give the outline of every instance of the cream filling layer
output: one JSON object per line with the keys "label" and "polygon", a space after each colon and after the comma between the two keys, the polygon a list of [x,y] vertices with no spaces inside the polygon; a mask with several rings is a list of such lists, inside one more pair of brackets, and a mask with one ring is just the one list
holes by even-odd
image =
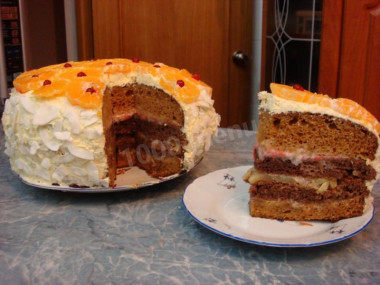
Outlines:
{"label": "cream filling layer", "polygon": [[320,178],[310,179],[302,177],[285,175],[274,174],[259,172],[253,167],[247,171],[243,176],[243,180],[253,185],[259,181],[270,181],[288,183],[298,184],[305,187],[310,187],[315,189],[318,193],[322,193],[337,186],[337,179]]}
{"label": "cream filling layer", "polygon": [[308,160],[320,161],[324,159],[330,159],[335,158],[337,159],[342,158],[346,158],[348,157],[338,156],[325,155],[315,154],[305,154],[305,153],[302,149],[296,150],[298,151],[292,152],[281,151],[274,149],[268,149],[264,147],[257,144],[256,144],[254,148],[255,148],[257,155],[260,160],[264,160],[267,157],[280,158],[290,160],[292,164],[297,165],[298,165],[303,162],[303,161]]}
{"label": "cream filling layer", "polygon": [[[273,149],[267,149],[261,146],[256,143],[254,147],[254,152],[260,160],[264,160],[267,157],[281,158],[282,159],[290,160],[292,164],[296,165],[296,166],[306,160],[322,161],[325,159],[345,159],[349,157],[341,156],[325,156],[317,154],[306,154],[301,150],[294,152],[290,152],[280,151]],[[366,186],[369,191],[372,191],[374,185],[379,177],[379,172],[375,169],[377,172],[377,177],[374,179],[369,181],[365,181]],[[375,166],[369,162],[371,162],[368,158],[366,164],[373,167]],[[355,172],[353,172],[353,176],[356,176]]]}

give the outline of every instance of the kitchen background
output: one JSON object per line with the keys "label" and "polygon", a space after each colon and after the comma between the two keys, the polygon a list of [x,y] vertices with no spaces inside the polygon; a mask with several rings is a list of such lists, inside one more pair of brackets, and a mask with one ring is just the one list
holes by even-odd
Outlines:
{"label": "kitchen background", "polygon": [[292,85],[297,83],[314,92],[326,93],[333,97],[344,97],[353,99],[367,108],[380,120],[380,83],[380,1],[368,0],[359,1],[285,0],[194,0],[190,1],[172,0],[112,0],[108,1],[94,0],[1,0],[1,38],[0,45],[1,93],[2,103],[8,95],[14,77],[22,71],[60,62],[98,58],[124,57],[129,58],[136,56],[145,61],[161,62],[200,74],[202,79],[212,86],[216,109],[222,116],[222,126],[252,128],[257,117],[257,92],[264,89],[268,90],[270,81]]}

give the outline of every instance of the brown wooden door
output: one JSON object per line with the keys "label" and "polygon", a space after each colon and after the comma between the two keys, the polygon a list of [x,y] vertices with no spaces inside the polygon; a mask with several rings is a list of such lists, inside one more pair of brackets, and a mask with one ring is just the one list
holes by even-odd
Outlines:
{"label": "brown wooden door", "polygon": [[[251,58],[252,0],[193,0],[189,1],[177,0],[112,0],[108,1],[92,0],[78,3],[79,45],[83,60],[89,57],[100,58],[120,57],[127,58],[137,57],[141,60],[151,62],[160,62],[199,74],[202,80],[212,86],[216,110],[222,117],[222,126],[229,126],[249,121],[251,96],[250,91],[250,63],[245,67],[239,67],[232,63],[231,57],[234,51],[241,50]],[[93,37],[88,36],[87,30]]]}
{"label": "brown wooden door", "polygon": [[319,77],[319,92],[352,99],[366,107],[380,121],[380,0],[360,0],[362,1],[351,0],[341,1],[324,1],[322,27],[321,54]]}

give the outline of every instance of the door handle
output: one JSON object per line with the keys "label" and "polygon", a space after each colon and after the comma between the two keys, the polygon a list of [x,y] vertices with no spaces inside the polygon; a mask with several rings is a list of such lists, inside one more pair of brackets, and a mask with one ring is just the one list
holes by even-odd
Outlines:
{"label": "door handle", "polygon": [[240,67],[244,67],[248,65],[249,58],[244,52],[240,51],[235,51],[232,56],[232,60],[234,64]]}

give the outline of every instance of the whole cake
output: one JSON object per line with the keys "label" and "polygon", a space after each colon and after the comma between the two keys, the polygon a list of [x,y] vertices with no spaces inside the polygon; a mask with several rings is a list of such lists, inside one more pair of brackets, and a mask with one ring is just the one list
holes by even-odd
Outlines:
{"label": "whole cake", "polygon": [[199,75],[167,66],[161,63],[152,64],[133,59],[107,59],[88,61],[63,63],[25,72],[15,79],[10,98],[6,102],[2,122],[6,137],[6,153],[9,157],[12,169],[28,182],[41,185],[51,185],[75,187],[116,187],[116,176],[119,168],[134,166],[141,168],[153,177],[164,177],[191,169],[209,148],[220,121],[220,116],[215,112],[211,97],[212,89],[200,80]]}
{"label": "whole cake", "polygon": [[333,100],[327,96],[308,92],[298,85],[293,87],[271,83],[272,94],[264,91],[259,93],[259,123],[254,150],[254,166],[242,178],[251,185],[249,206],[251,216],[287,220],[325,220],[332,221],[362,215],[366,204],[371,202],[370,192],[380,172],[380,124],[368,111],[353,101],[341,98]]}

